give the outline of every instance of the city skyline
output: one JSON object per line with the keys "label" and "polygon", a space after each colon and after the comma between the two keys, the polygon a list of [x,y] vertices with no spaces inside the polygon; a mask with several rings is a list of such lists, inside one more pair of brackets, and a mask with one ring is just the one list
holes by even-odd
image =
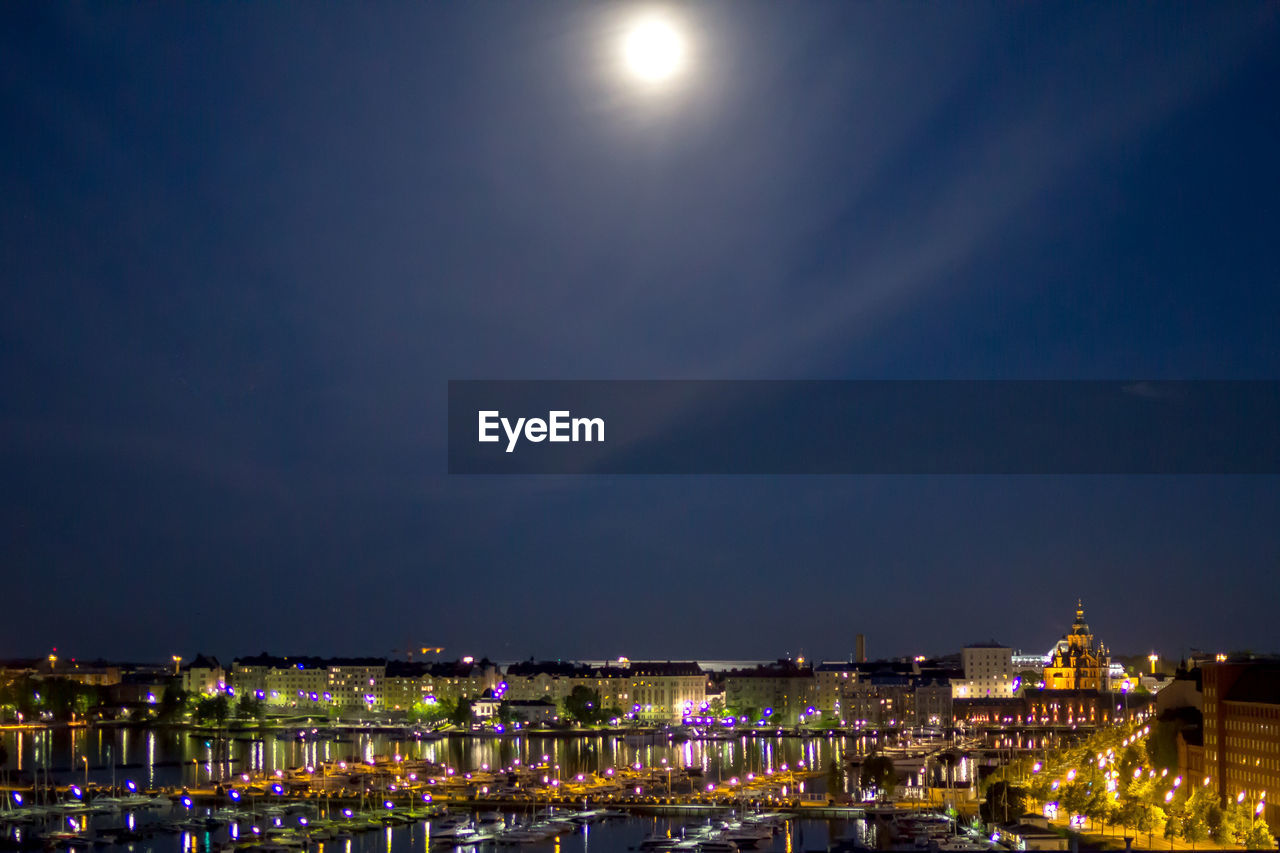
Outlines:
{"label": "city skyline", "polygon": [[[664,656],[587,654],[578,656],[533,654],[508,658],[465,647],[455,651],[442,646],[425,647],[415,643],[404,643],[401,647],[382,652],[350,650],[320,653],[293,648],[251,651],[240,650],[229,656],[202,646],[192,655],[161,654],[149,659],[129,659],[132,664],[189,662],[194,656],[230,660],[258,655],[289,659],[369,659],[419,661],[435,663],[486,661],[500,665],[530,661],[542,663],[561,662],[608,665],[636,660],[661,660]],[[1005,643],[994,637],[983,639],[972,638],[947,650],[917,650],[866,655],[864,660],[871,663],[895,661],[959,659],[963,650],[990,647],[1007,648],[1020,657],[1039,656],[1047,663],[1053,658],[1055,649],[1071,638],[1073,631],[1070,627],[1043,648]],[[1209,659],[1218,656],[1280,656],[1276,650],[1193,646],[1182,645],[1175,654],[1155,648],[1124,650],[1118,653],[1100,637],[1099,641],[1114,660],[1126,659],[1139,661],[1138,670],[1143,669],[1141,661],[1146,660],[1166,671],[1189,658]],[[787,649],[772,655],[752,657],[677,655],[666,655],[667,660],[684,660],[725,665],[765,663],[787,660],[814,665],[825,662],[858,662],[857,648],[866,649],[866,635],[857,635],[850,645],[847,655],[815,654]],[[127,661],[95,653],[76,654],[74,649],[60,650],[56,645],[43,652],[8,656],[0,659],[73,662]],[[1085,608],[1083,599],[1077,599],[1077,623],[1082,619]]]}

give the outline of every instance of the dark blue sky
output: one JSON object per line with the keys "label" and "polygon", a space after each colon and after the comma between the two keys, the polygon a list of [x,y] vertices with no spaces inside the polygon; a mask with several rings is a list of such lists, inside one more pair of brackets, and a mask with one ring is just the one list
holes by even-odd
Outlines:
{"label": "dark blue sky", "polygon": [[0,558],[6,590],[0,653],[164,657],[177,651],[383,654],[407,641],[489,656],[840,656],[865,632],[871,654],[944,653],[979,638],[1042,650],[1067,628],[1078,595],[1098,636],[1120,651],[1279,647],[1272,624],[1280,586],[1280,483],[1273,477],[451,478],[445,475],[445,382],[452,378],[1280,378],[1280,8],[1275,4],[867,4],[719,3],[662,7],[690,34],[691,67],[667,92],[640,92],[613,68],[620,28],[643,6],[539,3],[110,5],[8,4],[0,12],[0,264]]}

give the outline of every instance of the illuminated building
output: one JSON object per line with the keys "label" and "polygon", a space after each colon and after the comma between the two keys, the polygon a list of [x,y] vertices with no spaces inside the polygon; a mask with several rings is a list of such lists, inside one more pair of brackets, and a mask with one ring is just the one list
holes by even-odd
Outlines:
{"label": "illuminated building", "polygon": [[199,653],[191,662],[181,667],[182,683],[182,688],[187,694],[201,695],[214,694],[226,688],[226,674],[216,657],[209,657]]}
{"label": "illuminated building", "polygon": [[796,725],[802,717],[810,717],[809,708],[817,708],[817,694],[813,668],[788,660],[780,660],[774,663],[751,668],[730,670],[724,676],[725,704],[727,708],[746,713],[749,708],[758,720],[769,710],[769,721],[788,726]]}
{"label": "illuminated building", "polygon": [[598,695],[601,708],[630,709],[630,672],[622,665],[597,666],[563,661],[530,661],[509,664],[505,672],[506,694],[511,700],[564,702],[576,687],[585,687]]}
{"label": "illuminated building", "polygon": [[1070,632],[1057,645],[1043,671],[1044,687],[1049,690],[1107,691],[1109,687],[1110,658],[1106,647],[1100,644],[1094,649],[1094,637],[1085,621],[1082,602],[1078,601],[1076,615]]}
{"label": "illuminated building", "polygon": [[953,703],[950,679],[940,675],[893,671],[886,668],[869,675],[861,676],[846,689],[842,714],[855,726],[877,728],[948,727],[953,723]]}
{"label": "illuminated building", "polygon": [[974,644],[964,648],[961,655],[964,677],[952,682],[953,697],[963,699],[990,698],[1011,698],[1015,692],[1015,679],[1012,649],[993,642],[985,644]]}
{"label": "illuminated building", "polygon": [[629,691],[632,701],[632,708],[639,718],[651,721],[678,722],[701,707],[706,698],[706,675],[696,662],[669,662],[631,662],[630,667],[630,682]]}
{"label": "illuminated building", "polygon": [[849,684],[856,683],[858,676],[858,668],[855,662],[833,661],[825,661],[814,668],[815,694],[815,705],[821,712],[834,715],[839,711],[843,718],[844,695]]}
{"label": "illuminated building", "polygon": [[1216,662],[1202,664],[1204,732],[1203,737],[1204,768],[1210,783],[1224,802],[1229,799],[1251,804],[1264,803],[1262,814],[1273,828],[1280,824],[1280,809],[1266,801],[1265,792],[1271,791],[1273,797],[1280,797],[1280,661]]}

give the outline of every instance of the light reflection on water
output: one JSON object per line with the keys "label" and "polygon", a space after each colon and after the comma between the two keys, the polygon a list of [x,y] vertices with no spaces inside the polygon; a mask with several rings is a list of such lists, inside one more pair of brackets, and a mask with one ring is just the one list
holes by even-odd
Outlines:
{"label": "light reflection on water", "polygon": [[1,736],[9,755],[7,769],[29,780],[33,773],[48,774],[56,782],[84,781],[84,757],[89,757],[89,781],[110,784],[114,765],[117,783],[129,778],[146,787],[201,784],[239,772],[267,772],[337,760],[373,761],[376,757],[398,754],[466,770],[503,767],[518,759],[522,764],[537,763],[545,755],[567,775],[596,772],[624,765],[660,766],[664,759],[673,767],[699,768],[710,782],[751,772],[777,771],[783,764],[795,768],[801,760],[811,769],[823,772],[831,761],[867,752],[868,744],[862,739],[755,737],[721,741],[691,741],[630,746],[621,736],[597,735],[570,737],[527,736],[498,738],[458,736],[426,741],[369,733],[300,739],[286,732],[233,732],[225,745],[214,734],[173,728],[130,729],[121,726],[87,729],[9,730]]}
{"label": "light reflection on water", "polygon": [[[355,733],[299,739],[291,732],[233,731],[225,744],[212,734],[167,727],[153,728],[99,727],[90,729],[8,730],[1,736],[9,754],[7,770],[28,783],[35,773],[56,783],[84,782],[84,755],[89,759],[88,780],[110,784],[114,765],[117,784],[129,778],[144,787],[183,785],[194,787],[245,772],[265,773],[341,760],[372,761],[375,757],[399,754],[409,759],[424,759],[463,771],[540,762],[545,754],[565,777],[639,763],[647,767],[667,765],[700,770],[707,782],[801,766],[824,775],[833,763],[841,766],[876,749],[876,740],[862,737],[744,737],[714,741],[674,741],[634,745],[619,735],[485,737],[457,736],[425,741],[383,734]],[[900,765],[899,777],[911,786],[946,779],[946,770],[936,762]],[[954,783],[970,784],[977,776],[977,760],[964,756],[950,771]],[[1018,736],[998,745],[1004,748],[1041,748],[1044,744]],[[825,791],[824,779],[816,779],[807,790]],[[846,787],[856,783],[856,769],[846,775]]]}
{"label": "light reflection on water", "polygon": [[[486,850],[506,849],[540,853],[588,853],[592,851],[619,851],[635,848],[644,838],[655,835],[677,838],[694,834],[708,819],[697,817],[640,816],[636,815],[595,824],[544,841],[503,848],[491,844],[459,848],[465,850]],[[309,848],[319,853],[429,853],[432,849],[429,824],[417,823],[357,833],[350,838],[318,843]],[[858,837],[866,843],[874,843],[874,833],[860,820],[805,820],[788,820],[783,830],[757,850],[776,853],[827,848],[831,840],[842,837]],[[122,853],[211,853],[236,838],[225,829],[185,831],[166,834],[158,833],[140,841],[111,845],[95,845],[94,849]],[[120,818],[90,817],[89,833],[105,831]],[[508,822],[528,822],[532,815],[507,812]],[[246,833],[242,831],[238,836],[243,842]],[[161,820],[174,815],[157,815]]]}

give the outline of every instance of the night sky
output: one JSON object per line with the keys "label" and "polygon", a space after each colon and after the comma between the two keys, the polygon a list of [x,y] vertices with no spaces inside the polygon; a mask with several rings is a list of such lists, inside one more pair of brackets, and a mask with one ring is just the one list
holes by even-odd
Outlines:
{"label": "night sky", "polygon": [[1279,649],[1274,623],[1280,592],[1280,477],[450,477],[444,472],[447,379],[1043,379],[1280,379],[1280,6],[1274,3],[1074,4],[705,3],[659,7],[688,36],[689,65],[668,87],[642,88],[618,70],[620,34],[644,5],[537,4],[6,4],[0,11],[0,270],[0,569],[4,584],[0,654],[167,659],[171,653],[387,654],[407,643],[490,657],[844,657],[864,632],[871,656],[947,652],[986,638],[1040,652],[1067,629],[1079,595],[1096,634],[1118,652]]}

